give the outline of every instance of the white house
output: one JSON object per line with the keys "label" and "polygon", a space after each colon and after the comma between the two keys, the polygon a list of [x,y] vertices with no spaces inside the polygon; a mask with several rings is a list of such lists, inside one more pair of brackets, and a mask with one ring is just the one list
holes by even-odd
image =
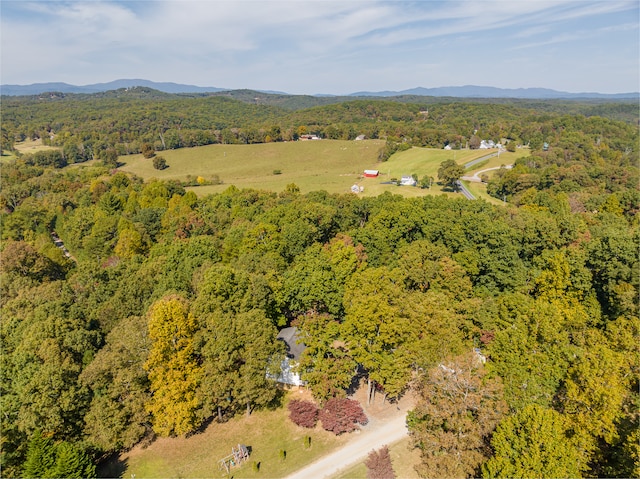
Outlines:
{"label": "white house", "polygon": [[285,355],[281,361],[281,371],[279,375],[276,379],[277,382],[284,384],[296,386],[303,386],[305,382],[300,379],[300,374],[295,370],[302,353],[307,347],[300,341],[297,328],[293,327],[289,327],[281,330],[277,336],[277,340],[282,340],[285,344]]}
{"label": "white house", "polygon": [[402,176],[401,179],[400,184],[403,186],[415,186],[417,182],[416,181],[412,176]]}
{"label": "white house", "polygon": [[492,140],[481,140],[481,142],[479,148],[480,149],[487,149],[496,148],[496,145],[494,141]]}

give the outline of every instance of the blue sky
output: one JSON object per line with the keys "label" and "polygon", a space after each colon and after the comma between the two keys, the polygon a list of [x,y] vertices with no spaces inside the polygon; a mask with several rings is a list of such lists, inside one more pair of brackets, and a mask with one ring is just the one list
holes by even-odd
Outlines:
{"label": "blue sky", "polygon": [[419,86],[426,87],[477,85],[511,88],[540,87],[572,92],[622,93],[640,90],[640,1],[555,1],[551,0],[401,1],[242,0],[110,1],[21,1],[0,0],[0,82],[4,84],[24,84],[59,81],[79,85],[134,78],[228,88],[245,88],[282,91],[299,94],[344,94],[360,91],[402,90]]}

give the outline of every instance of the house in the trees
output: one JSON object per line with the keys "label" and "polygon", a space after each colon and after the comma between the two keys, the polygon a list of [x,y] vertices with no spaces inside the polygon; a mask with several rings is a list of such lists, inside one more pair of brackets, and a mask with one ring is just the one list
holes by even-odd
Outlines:
{"label": "house in the trees", "polygon": [[300,375],[295,369],[306,346],[299,340],[299,333],[296,327],[289,327],[281,330],[277,336],[277,340],[283,341],[285,345],[285,355],[281,362],[281,371],[276,381],[283,384],[295,386],[303,386],[305,382],[301,380]]}

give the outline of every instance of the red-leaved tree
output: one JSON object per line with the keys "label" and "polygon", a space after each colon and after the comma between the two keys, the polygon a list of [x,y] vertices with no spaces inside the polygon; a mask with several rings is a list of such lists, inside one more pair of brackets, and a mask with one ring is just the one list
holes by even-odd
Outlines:
{"label": "red-leaved tree", "polygon": [[365,464],[367,468],[367,479],[393,479],[397,478],[393,469],[390,455],[388,447],[386,445],[377,451],[373,450],[369,454]]}
{"label": "red-leaved tree", "polygon": [[319,413],[319,418],[324,429],[332,432],[337,435],[347,432],[353,431],[357,429],[357,424],[366,425],[368,420],[361,407],[357,401],[345,398],[333,398],[328,400],[324,407]]}
{"label": "red-leaved tree", "polygon": [[314,428],[317,421],[318,415],[318,410],[315,404],[309,401],[301,400],[293,400],[287,405],[290,412],[290,418],[296,425],[307,428]]}

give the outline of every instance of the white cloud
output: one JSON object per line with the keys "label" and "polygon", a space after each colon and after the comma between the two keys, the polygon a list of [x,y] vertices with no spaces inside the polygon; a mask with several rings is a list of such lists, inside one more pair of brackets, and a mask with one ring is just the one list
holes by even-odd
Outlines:
{"label": "white cloud", "polygon": [[[152,1],[6,2],[2,0],[2,83],[26,83],[40,81],[66,81],[79,84],[134,77],[215,86],[265,88],[306,92],[326,92],[371,89],[368,85],[383,85],[386,90],[438,81],[439,85],[472,83],[474,78],[491,78],[487,73],[459,66],[462,57],[467,65],[477,65],[469,50],[505,59],[522,51],[532,58],[548,45],[577,44],[576,40],[601,39],[606,44],[606,31],[617,32],[611,38],[638,30],[638,2],[607,1],[603,2],[534,0],[520,1],[338,1],[208,0]],[[629,71],[628,64],[637,68],[638,59],[618,57],[612,44],[611,62]],[[522,86],[515,72],[510,72],[513,87]],[[564,68],[561,58],[552,60],[558,69]],[[534,81],[530,71],[525,81]],[[538,77],[548,83],[550,77]],[[438,69],[426,64],[439,64]]]}

